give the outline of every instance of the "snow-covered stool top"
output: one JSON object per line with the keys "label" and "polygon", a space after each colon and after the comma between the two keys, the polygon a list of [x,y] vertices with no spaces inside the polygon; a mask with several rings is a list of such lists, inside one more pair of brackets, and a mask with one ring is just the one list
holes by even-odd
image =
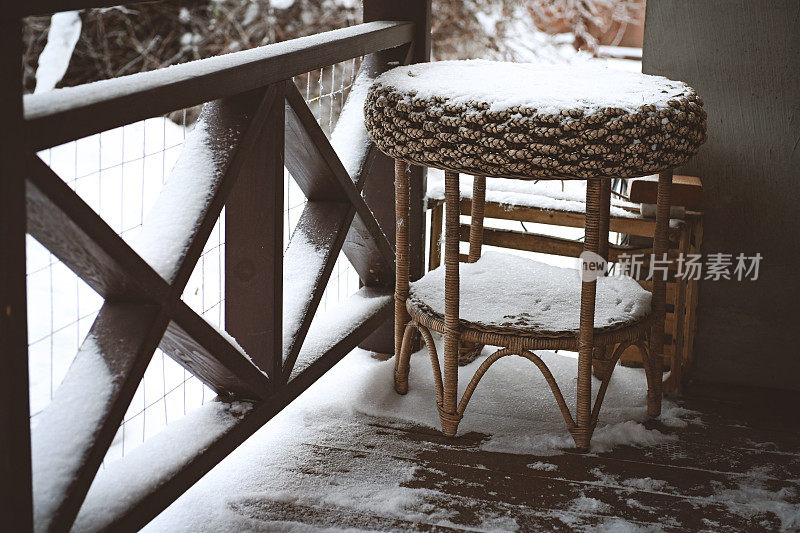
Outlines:
{"label": "snow-covered stool top", "polygon": [[[575,269],[556,267],[511,254],[487,251],[475,263],[460,263],[460,285],[459,316],[462,326],[483,332],[543,337],[575,337],[578,332],[581,284],[579,272]],[[651,294],[630,277],[622,276],[598,277],[594,321],[595,332],[616,330],[646,320],[651,314]],[[444,320],[444,267],[440,266],[417,281],[411,283],[407,306],[412,316],[418,318],[423,314],[433,315]]]}
{"label": "snow-covered stool top", "polygon": [[683,164],[694,155],[706,138],[706,116],[701,99],[689,85],[661,77],[614,70],[588,63],[579,65],[543,65],[472,60],[428,63],[395,68],[378,77],[370,89],[365,102],[365,127],[378,148],[389,156],[415,164],[473,174],[500,177],[539,179],[636,177],[651,174]]}

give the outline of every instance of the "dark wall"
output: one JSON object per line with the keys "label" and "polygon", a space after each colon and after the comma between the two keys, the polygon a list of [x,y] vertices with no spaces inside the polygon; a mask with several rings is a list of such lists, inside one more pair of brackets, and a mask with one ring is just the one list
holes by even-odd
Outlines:
{"label": "dark wall", "polygon": [[699,297],[695,379],[800,390],[800,3],[796,0],[652,0],[647,3],[643,65],[644,72],[687,81],[703,97],[708,115],[708,142],[683,172],[700,176],[704,186],[704,254],[719,252],[763,254],[758,281],[701,282]]}

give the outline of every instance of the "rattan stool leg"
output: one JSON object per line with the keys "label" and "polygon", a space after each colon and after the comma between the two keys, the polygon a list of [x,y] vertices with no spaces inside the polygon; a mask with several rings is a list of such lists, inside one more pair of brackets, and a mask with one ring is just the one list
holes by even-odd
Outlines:
{"label": "rattan stool leg", "polygon": [[[592,361],[594,346],[594,319],[597,280],[582,281],[581,290],[579,333],[579,348],[576,415],[576,426],[571,430],[573,438],[578,449],[583,450],[588,450],[594,427],[592,423],[592,403],[591,384]],[[584,251],[590,251],[597,254],[599,249],[600,228],[602,215],[601,210],[601,194],[602,182],[598,179],[590,179],[587,183]]]}
{"label": "rattan stool leg", "polygon": [[401,351],[395,357],[394,384],[395,390],[398,394],[405,395],[408,391],[408,384],[410,368],[410,357],[413,346],[413,337],[415,330],[414,323],[410,322],[405,326],[401,346]]}
{"label": "rattan stool leg", "polygon": [[395,347],[395,389],[400,393],[405,393],[408,387],[407,382],[408,372],[400,368],[401,362],[401,354],[406,324],[410,321],[406,306],[409,290],[409,231],[408,227],[409,217],[409,186],[407,172],[407,164],[400,160],[395,160],[395,191],[396,213],[396,272],[395,295],[395,326],[394,333]]}
{"label": "rattan stool leg", "polygon": [[[473,192],[471,206],[471,214],[469,241],[469,249],[468,262],[472,263],[477,261],[481,255],[481,251],[483,236],[485,202],[486,180],[486,176],[474,176],[473,185]],[[461,340],[459,347],[459,365],[464,366],[474,361],[481,353],[484,347],[484,344]]]}
{"label": "rattan stool leg", "polygon": [[445,171],[445,178],[445,318],[443,381],[443,395],[441,404],[438,406],[443,433],[448,436],[454,436],[461,418],[457,410],[458,359],[459,351],[459,235],[460,215],[459,176],[457,172]]}
{"label": "rattan stool leg", "polygon": [[473,263],[480,259],[483,236],[486,182],[486,176],[475,176],[473,183],[473,195],[471,205],[471,218],[469,240],[469,251],[468,262]]}
{"label": "rattan stool leg", "polygon": [[[653,313],[655,318],[651,336],[651,347],[649,360],[645,370],[651,373],[647,396],[648,415],[653,416],[660,416],[663,387],[662,379],[663,367],[663,357],[664,335],[666,312],[665,308],[667,273],[657,279],[654,274],[652,300]],[[660,172],[658,184],[656,225],[654,234],[653,259],[665,260],[668,249],[669,241],[669,228],[671,196],[672,170]]]}
{"label": "rattan stool leg", "polygon": [[[604,260],[608,261],[609,243],[610,209],[611,183],[611,179],[604,179],[601,185],[601,215],[599,231],[599,239],[598,253]],[[613,346],[596,346],[594,351],[593,368],[593,374],[601,380],[614,369],[609,369],[609,360],[613,351]]]}

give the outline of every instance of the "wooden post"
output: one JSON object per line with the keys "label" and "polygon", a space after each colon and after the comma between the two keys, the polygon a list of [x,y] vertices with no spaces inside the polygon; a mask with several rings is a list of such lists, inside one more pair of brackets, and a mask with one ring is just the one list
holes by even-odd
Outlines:
{"label": "wooden post", "polygon": [[258,144],[250,153],[247,163],[243,167],[226,203],[225,228],[225,328],[247,352],[255,363],[273,379],[273,386],[280,384],[282,371],[283,238],[284,162],[284,85],[280,83],[275,87],[278,92],[262,130]]}
{"label": "wooden post", "polygon": [[22,130],[22,76],[21,65],[22,45],[20,3],[13,3],[2,10],[0,22],[0,67],[3,74],[0,84],[0,113],[3,123],[0,133],[0,255],[0,404],[0,524],[12,531],[32,531],[32,497],[31,478],[26,301],[26,262],[25,239],[26,225],[24,176],[27,147],[23,143]]}
{"label": "wooden post", "polygon": [[[363,0],[363,22],[384,20],[399,21],[411,21],[415,24],[411,55],[411,63],[426,62],[430,60],[431,0],[408,0],[401,2],[394,0]],[[394,244],[394,162],[383,154],[378,154],[373,163],[372,170],[364,186],[364,197],[390,241]],[[410,261],[409,276],[411,281],[418,279],[425,273],[425,240],[426,236],[424,200],[427,186],[425,169],[418,166],[410,166]],[[388,354],[393,352],[394,344],[393,319],[380,327],[360,345],[364,349]]]}

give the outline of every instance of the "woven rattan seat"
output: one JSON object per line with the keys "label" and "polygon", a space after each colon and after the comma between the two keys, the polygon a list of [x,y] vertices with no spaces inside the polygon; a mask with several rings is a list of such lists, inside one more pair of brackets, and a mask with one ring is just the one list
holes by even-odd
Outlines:
{"label": "woven rattan seat", "polygon": [[[556,267],[522,257],[498,252],[485,252],[475,263],[460,263],[461,295],[459,309],[460,324],[462,328],[488,333],[536,338],[576,338],[579,330],[580,280],[579,273],[574,269]],[[649,318],[651,294],[629,277],[602,277],[598,280],[595,310],[595,334],[612,331],[644,322]],[[411,284],[407,306],[412,318],[429,323],[423,315],[444,322],[444,267],[439,267]]]}
{"label": "woven rattan seat", "polygon": [[384,153],[407,162],[459,172],[499,177],[548,178],[625,178],[651,174],[683,164],[694,155],[705,140],[706,116],[701,99],[688,85],[661,77],[591,66],[557,66],[477,61],[449,61],[395,68],[379,77],[370,89],[365,104],[365,125],[371,137]]}

